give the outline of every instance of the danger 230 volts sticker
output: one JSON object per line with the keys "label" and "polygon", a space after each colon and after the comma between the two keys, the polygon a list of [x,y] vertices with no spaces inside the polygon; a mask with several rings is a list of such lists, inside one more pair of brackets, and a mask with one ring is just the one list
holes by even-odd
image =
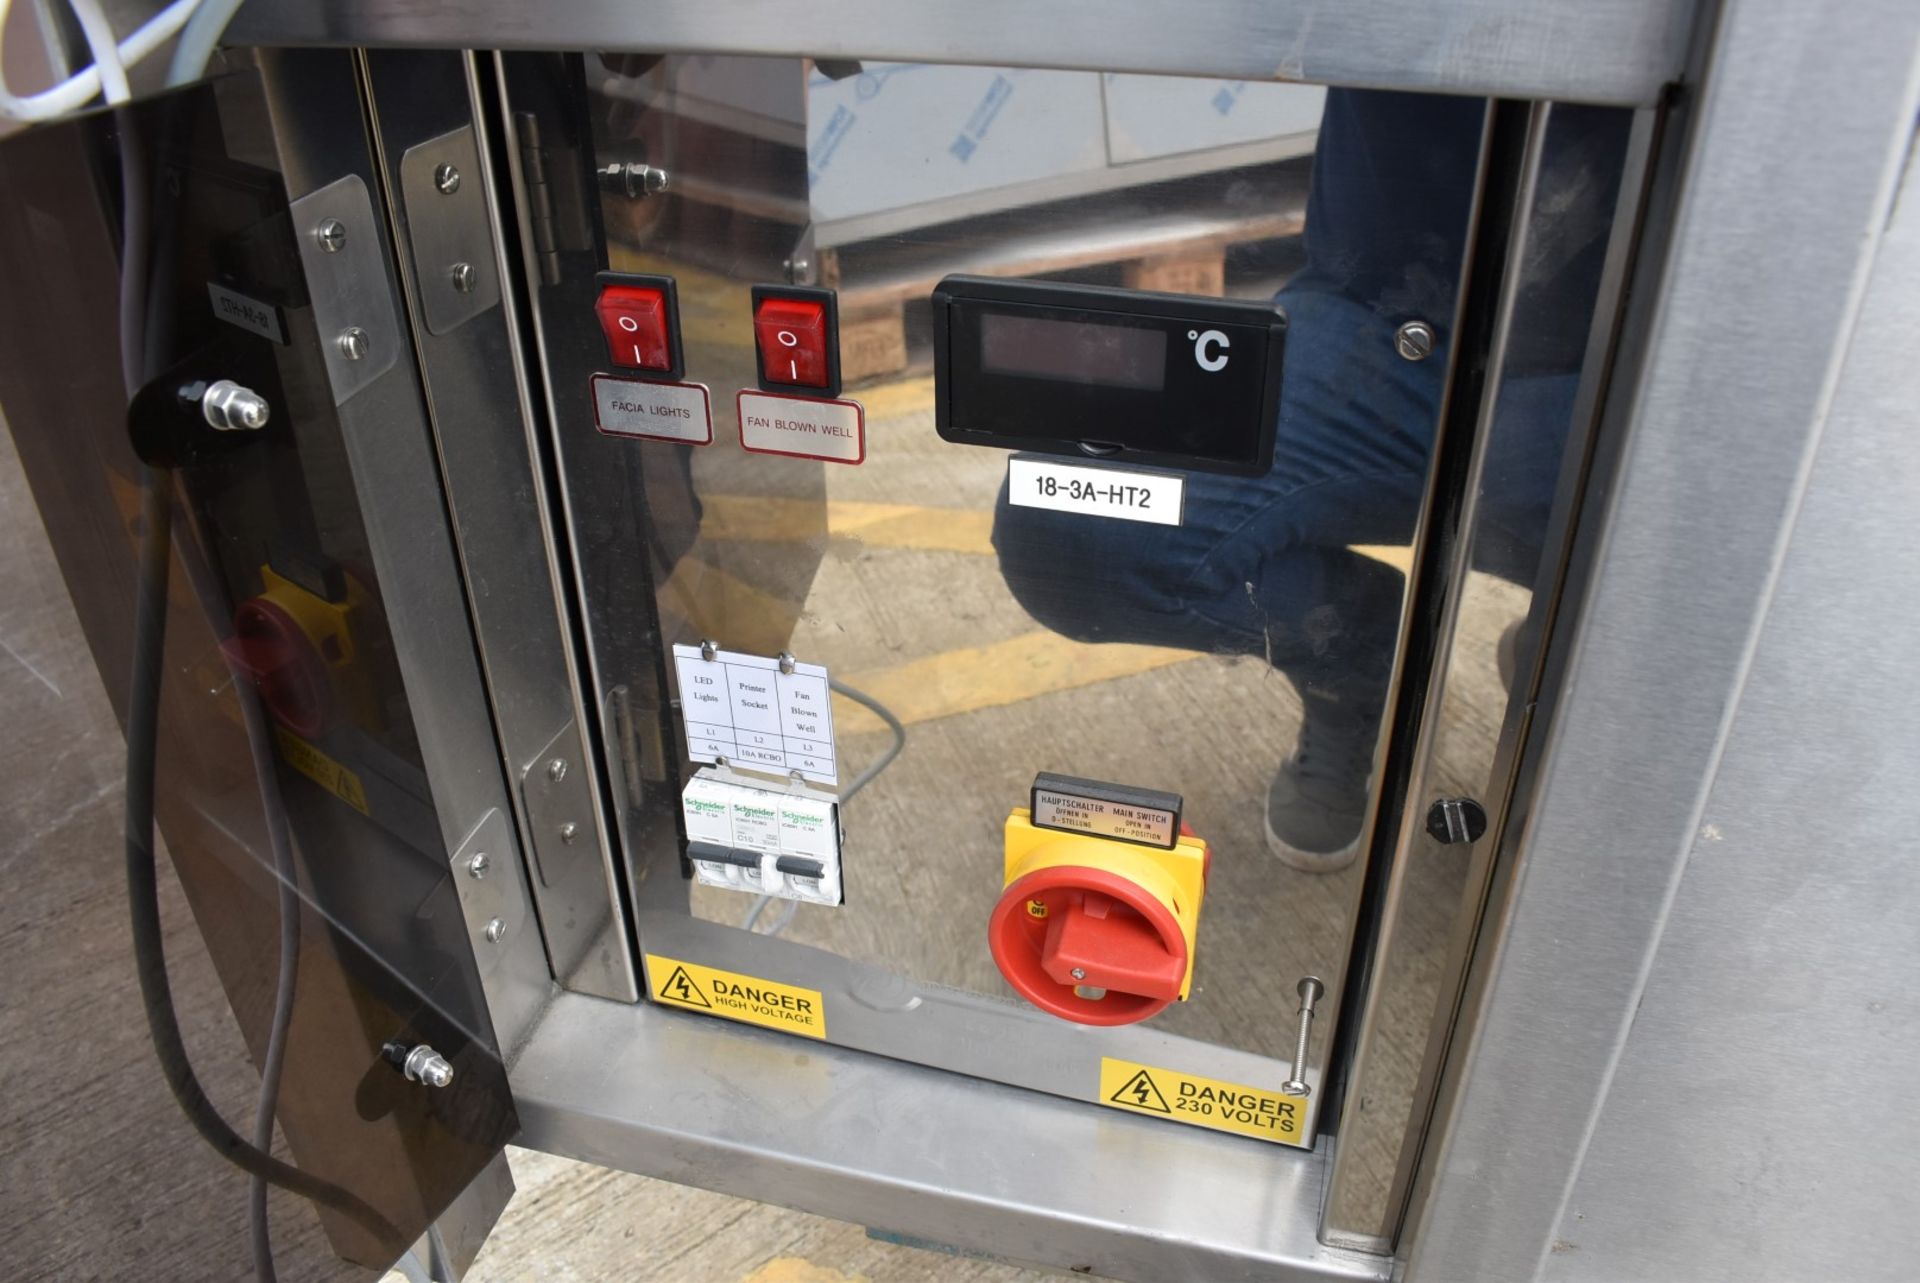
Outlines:
{"label": "danger 230 volts sticker", "polygon": [[1307,1102],[1305,1098],[1111,1058],[1102,1058],[1098,1100],[1102,1104],[1185,1124],[1230,1132],[1272,1142],[1306,1147],[1305,1130]]}

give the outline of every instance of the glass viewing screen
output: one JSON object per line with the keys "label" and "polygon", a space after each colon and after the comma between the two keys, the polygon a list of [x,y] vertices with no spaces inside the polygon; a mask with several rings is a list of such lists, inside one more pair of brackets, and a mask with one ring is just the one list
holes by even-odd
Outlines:
{"label": "glass viewing screen", "polygon": [[981,368],[988,372],[1154,391],[1164,388],[1167,338],[1164,329],[1102,324],[985,312],[981,314]]}

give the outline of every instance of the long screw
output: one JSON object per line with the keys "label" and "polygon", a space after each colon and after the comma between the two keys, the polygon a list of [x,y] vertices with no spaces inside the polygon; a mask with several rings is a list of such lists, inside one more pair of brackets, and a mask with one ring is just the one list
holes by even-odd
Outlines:
{"label": "long screw", "polygon": [[1315,1005],[1324,992],[1322,981],[1314,977],[1305,977],[1298,982],[1297,991],[1300,1001],[1298,1009],[1299,1026],[1291,1079],[1282,1084],[1281,1090],[1287,1094],[1305,1097],[1310,1094],[1311,1088],[1305,1080],[1309,1045]]}

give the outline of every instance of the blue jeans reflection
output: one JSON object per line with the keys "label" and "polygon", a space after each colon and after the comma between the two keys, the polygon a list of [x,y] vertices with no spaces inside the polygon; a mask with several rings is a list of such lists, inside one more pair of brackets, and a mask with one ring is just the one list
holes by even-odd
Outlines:
{"label": "blue jeans reflection", "polygon": [[[1188,475],[1184,525],[1175,528],[1011,506],[1004,485],[996,509],[994,543],[1008,588],[1038,622],[1085,642],[1133,642],[1260,657],[1291,679],[1306,708],[1300,743],[1275,778],[1268,800],[1268,838],[1276,854],[1298,868],[1332,870],[1352,859],[1364,821],[1370,772],[1397,642],[1405,584],[1400,570],[1356,548],[1409,545],[1421,509],[1448,361],[1447,343],[1483,112],[1478,102],[1400,94],[1333,91],[1323,121],[1307,218],[1307,266],[1277,298],[1290,321],[1273,468],[1262,478]],[[1503,450],[1498,474],[1483,478],[1478,518],[1491,532],[1475,545],[1480,569],[1523,582],[1534,574],[1599,271],[1625,117],[1565,114],[1569,123],[1550,144],[1543,185],[1561,183],[1577,216],[1560,220],[1560,243],[1545,245],[1528,285],[1550,291],[1535,331],[1517,337],[1498,412],[1525,427],[1520,448]],[[1434,325],[1440,339],[1428,359],[1408,362],[1395,351],[1395,330],[1415,316]]]}

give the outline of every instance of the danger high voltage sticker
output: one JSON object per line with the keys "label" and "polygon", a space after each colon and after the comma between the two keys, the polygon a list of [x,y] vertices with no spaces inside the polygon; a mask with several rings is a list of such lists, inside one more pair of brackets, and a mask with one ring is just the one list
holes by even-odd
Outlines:
{"label": "danger high voltage sticker", "polygon": [[820,992],[647,953],[644,958],[654,1000],[667,1005],[820,1039],[826,1039],[824,1003]]}
{"label": "danger high voltage sticker", "polygon": [[1103,1104],[1174,1121],[1304,1147],[1306,1099],[1112,1058],[1102,1058],[1098,1100]]}

